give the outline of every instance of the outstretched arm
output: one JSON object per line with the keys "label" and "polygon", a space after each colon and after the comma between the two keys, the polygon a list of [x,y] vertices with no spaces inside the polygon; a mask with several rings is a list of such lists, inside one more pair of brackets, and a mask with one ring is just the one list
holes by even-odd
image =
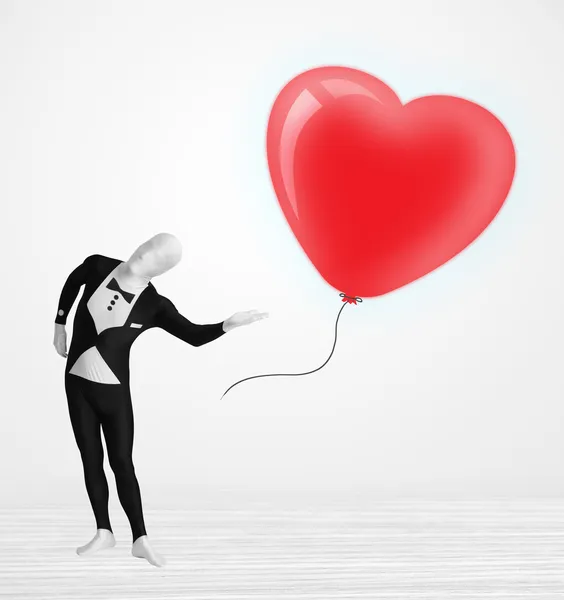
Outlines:
{"label": "outstretched arm", "polygon": [[74,269],[67,279],[64,285],[60,295],[55,323],[63,325],[66,324],[67,317],[78,294],[81,286],[85,283],[96,255],[91,255],[85,259],[83,263]]}
{"label": "outstretched arm", "polygon": [[175,306],[168,298],[162,297],[160,306],[155,317],[155,326],[161,328],[176,337],[193,346],[200,346],[210,342],[220,337],[226,332],[227,328],[223,329],[224,321],[212,324],[197,324],[193,323],[179,313]]}

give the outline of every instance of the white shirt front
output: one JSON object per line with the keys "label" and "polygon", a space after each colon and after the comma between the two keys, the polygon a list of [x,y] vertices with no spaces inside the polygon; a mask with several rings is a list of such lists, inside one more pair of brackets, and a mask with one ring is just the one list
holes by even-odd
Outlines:
{"label": "white shirt front", "polygon": [[[127,320],[132,309],[142,292],[149,284],[139,285],[135,289],[123,287],[116,276],[120,265],[118,265],[104,280],[88,300],[87,307],[93,319],[98,334],[109,328],[123,326]],[[95,346],[92,346],[79,356],[69,373],[79,376],[91,381],[107,384],[116,384],[120,383]],[[134,293],[134,296],[129,303],[125,299],[120,292],[108,288],[107,286],[114,277],[124,292]],[[136,323],[131,326],[138,326]]]}
{"label": "white shirt front", "polygon": [[[105,279],[91,296],[87,303],[87,307],[94,321],[98,335],[107,328],[123,326],[141,293],[148,285],[139,286],[134,290],[123,287],[117,278],[116,273],[121,265],[118,265]],[[134,293],[134,297],[129,304],[120,293],[107,288],[108,284],[114,277],[122,289],[126,292]]]}

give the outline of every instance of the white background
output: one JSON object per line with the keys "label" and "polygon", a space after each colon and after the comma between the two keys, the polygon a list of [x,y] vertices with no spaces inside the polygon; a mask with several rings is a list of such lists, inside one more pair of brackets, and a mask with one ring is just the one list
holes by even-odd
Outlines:
{"label": "white background", "polygon": [[[270,311],[270,319],[234,331],[205,347],[193,348],[157,329],[142,336],[132,349],[132,388],[136,419],[135,464],[146,505],[182,504],[192,494],[235,489],[248,493],[341,494],[438,497],[552,496],[564,493],[564,386],[562,382],[564,281],[562,234],[563,203],[564,9],[560,1],[341,1],[227,2],[156,1],[38,2],[0,0],[0,185],[2,234],[0,475],[2,504],[87,502],[80,460],[69,421],[63,384],[64,361],[51,346],[58,295],[69,272],[92,252],[126,259],[139,244],[161,230],[176,234],[185,244],[181,265],[153,282],[191,321],[219,322],[236,311],[254,308]],[[265,153],[266,124],[272,102],[285,83],[304,69],[336,63],[366,70],[388,83],[405,102],[421,95],[445,93],[477,101],[498,116],[510,131],[517,149],[517,174],[506,204],[487,231],[463,253],[427,277],[389,295],[344,307],[335,354],[323,370],[305,377],[268,378],[242,383],[220,401],[221,394],[236,380],[259,373],[307,371],[321,365],[330,352],[340,297],[317,275],[286,224],[271,188]]]}

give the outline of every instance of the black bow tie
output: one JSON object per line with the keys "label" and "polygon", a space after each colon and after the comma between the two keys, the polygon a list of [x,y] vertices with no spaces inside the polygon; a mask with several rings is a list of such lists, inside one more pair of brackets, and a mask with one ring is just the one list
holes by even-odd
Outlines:
{"label": "black bow tie", "polygon": [[121,289],[116,279],[112,278],[110,282],[108,283],[106,287],[111,290],[119,292],[123,297],[127,303],[131,303],[135,296],[135,294],[127,292]]}

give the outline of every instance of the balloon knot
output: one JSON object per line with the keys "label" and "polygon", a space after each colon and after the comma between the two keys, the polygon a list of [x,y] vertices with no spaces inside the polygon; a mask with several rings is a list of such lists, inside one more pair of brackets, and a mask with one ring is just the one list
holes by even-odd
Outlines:
{"label": "balloon knot", "polygon": [[358,301],[359,303],[363,302],[362,301],[361,297],[349,296],[343,293],[339,293],[340,297],[342,297],[342,301],[345,302],[351,303],[356,305]]}

